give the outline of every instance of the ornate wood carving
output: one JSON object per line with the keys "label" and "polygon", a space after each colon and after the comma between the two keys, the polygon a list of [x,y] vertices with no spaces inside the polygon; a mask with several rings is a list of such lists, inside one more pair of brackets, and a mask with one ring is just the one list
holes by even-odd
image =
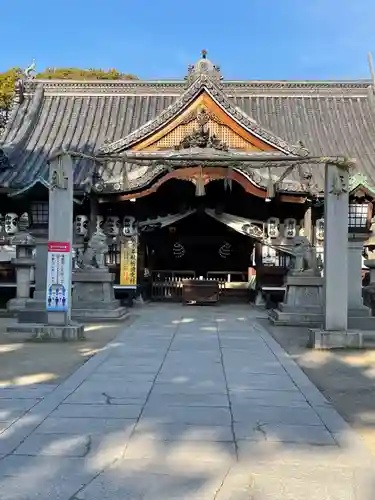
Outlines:
{"label": "ornate wood carving", "polygon": [[192,148],[198,147],[201,148],[210,148],[223,151],[228,151],[228,145],[221,140],[214,134],[211,135],[209,130],[208,125],[210,118],[209,114],[206,112],[205,108],[201,107],[197,114],[196,119],[198,127],[189,134],[185,136],[175,148],[176,150]]}
{"label": "ornate wood carving", "polygon": [[242,126],[217,104],[208,93],[204,92],[191,103],[189,107],[167,124],[146,139],[134,145],[131,149],[135,151],[148,150],[155,150],[165,148],[169,148],[173,149],[183,138],[187,134],[191,133],[198,125],[198,117],[203,111],[208,120],[208,127],[211,133],[216,135],[231,148],[236,149],[267,151],[275,151],[275,148],[252,134]]}
{"label": "ornate wood carving", "polygon": [[[228,177],[242,186],[246,192],[261,198],[266,198],[266,191],[254,184],[249,177],[240,171],[234,170],[228,173],[228,169],[224,167],[207,167],[203,169],[203,176],[206,183],[213,180],[228,179]],[[161,185],[171,179],[178,179],[188,181],[193,181],[200,173],[200,167],[188,167],[172,171],[167,173],[150,187],[128,194],[124,194],[116,196],[116,201],[125,201],[135,198],[139,198],[147,196],[152,193],[156,192]],[[280,201],[284,202],[299,203],[303,203],[306,201],[302,196],[294,195],[280,194]],[[113,202],[114,198],[98,198],[101,203]]]}

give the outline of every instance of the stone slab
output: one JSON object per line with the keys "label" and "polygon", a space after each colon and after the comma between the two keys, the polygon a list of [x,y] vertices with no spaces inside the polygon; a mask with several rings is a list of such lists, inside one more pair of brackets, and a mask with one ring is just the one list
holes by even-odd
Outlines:
{"label": "stone slab", "polygon": [[153,393],[156,395],[173,394],[195,395],[196,394],[200,395],[223,394],[227,394],[227,390],[224,385],[211,387],[199,386],[196,384],[189,384],[182,385],[170,383],[156,383],[153,389]]}
{"label": "stone slab", "polygon": [[349,315],[348,320],[348,329],[352,330],[373,331],[375,330],[375,317],[362,315]]}
{"label": "stone slab", "polygon": [[195,406],[200,407],[222,407],[229,408],[229,403],[227,394],[178,394],[155,394],[152,391],[147,403],[151,404],[158,404],[161,406],[170,406],[193,407]]}
{"label": "stone slab", "polygon": [[347,331],[343,332],[337,331],[331,331],[319,330],[311,329],[310,332],[309,344],[312,348],[319,349],[329,349],[352,348],[363,348],[363,334],[358,331]]}
{"label": "stone slab", "polygon": [[233,443],[233,433],[231,427],[227,425],[221,425],[215,422],[211,425],[200,425],[174,421],[171,423],[161,423],[155,424],[153,420],[149,424],[147,419],[142,418],[137,426],[133,436],[135,440],[144,438],[147,440],[168,441],[181,442],[189,441],[206,442],[229,442]]}
{"label": "stone slab", "polygon": [[92,419],[90,418],[111,419],[137,419],[141,413],[142,407],[141,405],[120,405],[104,404],[100,405],[94,404],[61,404],[51,415],[51,417],[80,418],[85,418]]}
{"label": "stone slab", "polygon": [[253,408],[262,406],[296,408],[309,406],[309,404],[303,395],[299,392],[295,391],[291,392],[283,391],[276,391],[250,390],[248,391],[235,393],[231,391],[230,396],[232,408],[233,406]]}
{"label": "stone slab", "polygon": [[256,389],[265,391],[269,390],[276,391],[285,391],[289,392],[298,390],[293,381],[287,374],[282,375],[284,376],[264,374],[254,374],[254,376],[245,378],[241,381],[235,381],[232,383],[228,378],[228,384],[229,392],[239,394]]}
{"label": "stone slab", "polygon": [[81,458],[20,456],[12,455],[6,457],[1,461],[0,468],[0,488],[2,500],[45,500],[58,499],[64,500],[72,498],[75,492],[93,479],[94,475],[98,472],[92,467],[90,471],[85,465],[85,460]]}
{"label": "stone slab", "polygon": [[45,308],[45,302],[35,300],[31,298],[26,304],[25,309],[18,312],[17,317],[19,324],[47,324],[47,314]]}
{"label": "stone slab", "polygon": [[181,423],[201,425],[219,425],[231,427],[231,416],[229,408],[213,407],[176,407],[178,406],[168,407],[162,406],[158,404],[147,404],[142,414],[142,420],[149,420],[155,423]]}
{"label": "stone slab", "polygon": [[319,445],[333,445],[337,444],[332,435],[323,425],[319,426],[311,425],[294,425],[274,423],[251,422],[249,423],[234,423],[234,430],[237,441],[245,440],[256,441],[261,441],[308,444]]}
{"label": "stone slab", "polygon": [[199,475],[192,473],[175,474],[171,471],[167,471],[162,473],[138,470],[127,470],[123,465],[109,471],[106,471],[77,495],[75,500],[134,500],[138,499],[147,500],[213,500],[216,493],[219,489],[227,471],[224,469],[220,475],[216,474],[203,474]]}
{"label": "stone slab", "polygon": [[109,273],[106,268],[102,270],[93,268],[88,270],[80,270],[73,273],[73,280],[72,278],[73,283],[113,283],[115,279],[115,275],[113,273]]}
{"label": "stone slab", "polygon": [[227,441],[179,440],[161,440],[155,439],[144,434],[131,439],[124,454],[124,460],[127,470],[135,465],[138,469],[156,470],[164,470],[166,465],[173,473],[182,474],[191,473],[199,475],[208,471],[218,471],[224,466],[230,467],[234,462],[236,455],[234,443]]}
{"label": "stone slab", "polygon": [[322,426],[322,420],[312,408],[307,406],[288,407],[282,406],[275,407],[271,406],[258,406],[252,405],[254,407],[232,404],[233,419],[235,423],[254,423],[254,425],[258,422],[265,424],[305,425],[312,426]]}
{"label": "stone slab", "polygon": [[84,326],[80,324],[74,324],[63,326],[54,325],[30,324],[17,323],[6,328],[8,333],[23,333],[28,334],[28,340],[41,341],[49,341],[53,340],[66,341],[80,341],[85,339]]}
{"label": "stone slab", "polygon": [[100,308],[95,308],[93,304],[91,308],[86,308],[72,309],[72,318],[76,321],[83,323],[91,323],[111,321],[123,321],[128,317],[129,313],[127,307],[107,308],[108,309]]}
{"label": "stone slab", "polygon": [[124,419],[102,418],[95,418],[55,417],[49,416],[37,429],[36,434],[65,434],[69,435],[82,434],[101,434],[113,432],[119,432],[133,429],[136,419]]}
{"label": "stone slab", "polygon": [[269,311],[269,319],[272,324],[279,326],[298,326],[317,327],[317,328],[323,324],[324,318],[323,313],[305,312],[286,312],[276,309]]}
{"label": "stone slab", "polygon": [[287,276],[286,282],[286,286],[293,286],[306,288],[315,287],[323,287],[324,279],[320,276],[310,276],[305,272],[303,273],[295,273],[297,274],[289,273]]}
{"label": "stone slab", "polygon": [[[58,387],[52,387],[41,401],[9,429],[5,430],[0,453],[48,454],[48,457],[11,455],[17,461],[9,462],[6,456],[0,463],[0,474],[5,480],[9,500],[29,498],[26,491],[15,485],[28,474],[36,487],[38,500],[57,498],[73,500],[81,499],[128,498],[198,500],[248,500],[250,491],[255,500],[258,487],[267,486],[268,471],[272,463],[271,485],[264,498],[279,498],[282,488],[272,490],[273,484],[284,487],[275,473],[277,465],[304,459],[290,476],[288,467],[280,469],[289,498],[309,498],[300,492],[302,487],[311,489],[306,471],[313,471],[323,463],[326,471],[342,474],[336,463],[335,453],[347,461],[346,470],[353,473],[352,464],[370,467],[371,461],[358,444],[359,440],[292,360],[259,324],[247,320],[247,307],[210,313],[191,308],[187,314],[181,306],[146,306],[136,322]],[[225,344],[220,361],[216,362],[216,345],[196,355],[190,343],[180,343],[181,351],[167,350],[173,335],[162,336],[169,324],[176,338],[187,333],[179,328],[185,317],[199,325],[209,325],[212,317],[223,320]],[[244,467],[245,476],[237,475],[228,483],[228,472],[236,462],[230,414],[232,408],[240,462]],[[225,370],[231,391],[229,396],[219,382],[219,393],[207,393],[216,375],[220,381]],[[326,490],[320,490],[319,500],[328,492],[346,498],[340,489],[335,490],[332,480]],[[233,332],[242,340],[231,345],[230,328],[237,323],[237,318],[244,318],[242,326],[233,327]],[[90,474],[77,486],[75,470],[68,463]],[[157,375],[161,366],[160,374],[175,378],[172,383],[159,382]],[[202,331],[198,328],[189,331],[188,335],[202,335]],[[72,487],[60,483],[69,481],[66,471],[70,472]],[[153,347],[143,356],[142,345]],[[345,481],[345,485],[350,492],[354,481]],[[155,350],[158,339],[164,339],[163,346]],[[48,467],[60,462],[62,471]],[[144,486],[152,472],[158,476]],[[13,478],[10,490],[6,473]],[[137,417],[147,399],[140,421]],[[3,396],[10,397],[8,388]],[[248,490],[249,473],[252,481]],[[223,417],[223,425],[216,424]],[[320,473],[310,477],[319,479]],[[276,372],[267,373],[267,367]],[[91,481],[105,467],[104,471]]]}

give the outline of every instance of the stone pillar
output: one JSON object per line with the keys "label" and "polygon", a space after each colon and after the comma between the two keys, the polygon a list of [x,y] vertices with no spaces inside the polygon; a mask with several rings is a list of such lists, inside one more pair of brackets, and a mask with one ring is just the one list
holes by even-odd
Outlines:
{"label": "stone pillar", "polygon": [[43,306],[42,309],[45,309],[45,297],[46,293],[45,288],[46,284],[47,268],[48,244],[48,234],[46,229],[37,233],[35,239],[36,252],[35,265],[35,283],[34,300],[39,302],[43,302]]}
{"label": "stone pillar", "polygon": [[369,259],[364,262],[365,266],[369,268],[370,272],[370,284],[375,286],[375,259]]}
{"label": "stone pillar", "polygon": [[[44,323],[36,322],[30,313],[31,309],[23,311],[26,320],[28,315],[28,322],[20,322],[16,325],[12,325],[7,328],[7,332],[22,332],[32,334],[31,338],[36,340],[48,340],[52,338],[62,340],[78,340],[84,338],[84,329],[82,325],[70,323],[72,273],[70,272],[65,285],[67,292],[68,312],[47,312],[47,299],[46,295],[48,255],[47,241],[43,240],[37,247],[36,292],[36,304],[42,297],[43,305]],[[68,243],[72,249],[73,229],[73,167],[71,155],[61,154],[50,162],[50,173],[49,180],[50,184],[49,203],[49,228],[48,241]],[[67,256],[70,260],[70,270],[71,268],[71,251]]]}
{"label": "stone pillar", "polygon": [[349,200],[348,171],[344,168],[340,168],[335,165],[327,164],[325,170],[325,211],[324,215],[325,223],[324,258],[324,330],[311,330],[310,343],[312,347],[323,349],[349,347],[362,347],[362,335],[358,332],[348,332],[348,212]]}
{"label": "stone pillar", "polygon": [[348,172],[333,165],[327,164],[325,170],[325,211],[324,215],[325,225],[324,256],[324,327],[326,331],[336,331],[343,332],[347,331],[348,301],[348,275],[346,271],[348,267],[347,247],[348,243],[348,206],[349,202],[348,191]]}
{"label": "stone pillar", "polygon": [[[67,154],[64,154],[59,156],[50,163],[50,180],[49,203],[49,226],[48,240],[54,242],[63,242],[69,244],[71,250],[73,245],[73,162],[71,156]],[[72,276],[72,255],[70,251],[69,257],[70,261],[70,273],[68,281],[65,284],[68,296],[68,312],[48,312],[48,324],[61,326],[69,324],[71,317],[71,298]]]}
{"label": "stone pillar", "polygon": [[364,304],[369,307],[373,316],[375,316],[375,259],[370,259],[365,261],[365,265],[370,269],[370,284],[363,289],[363,294]]}
{"label": "stone pillar", "polygon": [[363,243],[368,238],[368,234],[349,234],[348,249],[348,281],[349,285],[348,290],[348,325],[350,329],[375,330],[375,318],[371,316],[371,309],[363,304],[362,278],[362,263]]}
{"label": "stone pillar", "polygon": [[348,316],[361,316],[366,311],[368,316],[368,309],[363,305],[362,290],[362,262],[363,244],[367,236],[363,237],[361,235],[353,234],[349,234],[348,245],[348,282],[350,286],[348,286]]}

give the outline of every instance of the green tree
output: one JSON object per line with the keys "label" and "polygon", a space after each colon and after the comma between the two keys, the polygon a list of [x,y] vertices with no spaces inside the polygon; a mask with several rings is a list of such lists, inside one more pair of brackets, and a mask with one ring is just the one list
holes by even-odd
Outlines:
{"label": "green tree", "polygon": [[0,74],[0,109],[9,110],[11,104],[16,81],[20,76],[22,72],[19,68],[12,68],[7,71]]}
{"label": "green tree", "polygon": [[42,79],[56,79],[79,80],[118,80],[123,79],[127,80],[132,79],[139,79],[134,75],[122,73],[115,69],[104,70],[92,68],[90,69],[82,69],[72,67],[74,68],[48,68],[44,71],[37,74],[35,78]]}
{"label": "green tree", "polygon": [[[61,68],[47,68],[45,71],[41,72],[36,75],[36,79],[53,79],[76,80],[118,80],[123,79],[127,80],[134,79],[139,79],[134,75],[122,73],[115,69],[104,70],[100,69]],[[23,72],[20,68],[14,67],[0,74],[0,128],[5,122],[11,106],[16,80],[21,77]]]}

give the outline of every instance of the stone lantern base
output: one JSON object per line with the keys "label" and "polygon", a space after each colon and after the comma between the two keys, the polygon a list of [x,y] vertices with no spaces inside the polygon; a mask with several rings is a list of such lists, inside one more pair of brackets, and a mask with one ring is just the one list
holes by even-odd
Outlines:
{"label": "stone lantern base", "polygon": [[276,325],[320,327],[323,322],[323,278],[317,275],[312,271],[306,271],[301,273],[289,274],[286,279],[286,289],[284,302],[279,304],[278,308],[270,311],[269,316],[270,321]]}
{"label": "stone lantern base", "polygon": [[77,321],[85,323],[123,320],[128,314],[127,308],[120,306],[120,302],[115,299],[113,289],[114,275],[106,270],[108,269],[85,269],[77,271],[73,274],[73,283],[72,318]]}

